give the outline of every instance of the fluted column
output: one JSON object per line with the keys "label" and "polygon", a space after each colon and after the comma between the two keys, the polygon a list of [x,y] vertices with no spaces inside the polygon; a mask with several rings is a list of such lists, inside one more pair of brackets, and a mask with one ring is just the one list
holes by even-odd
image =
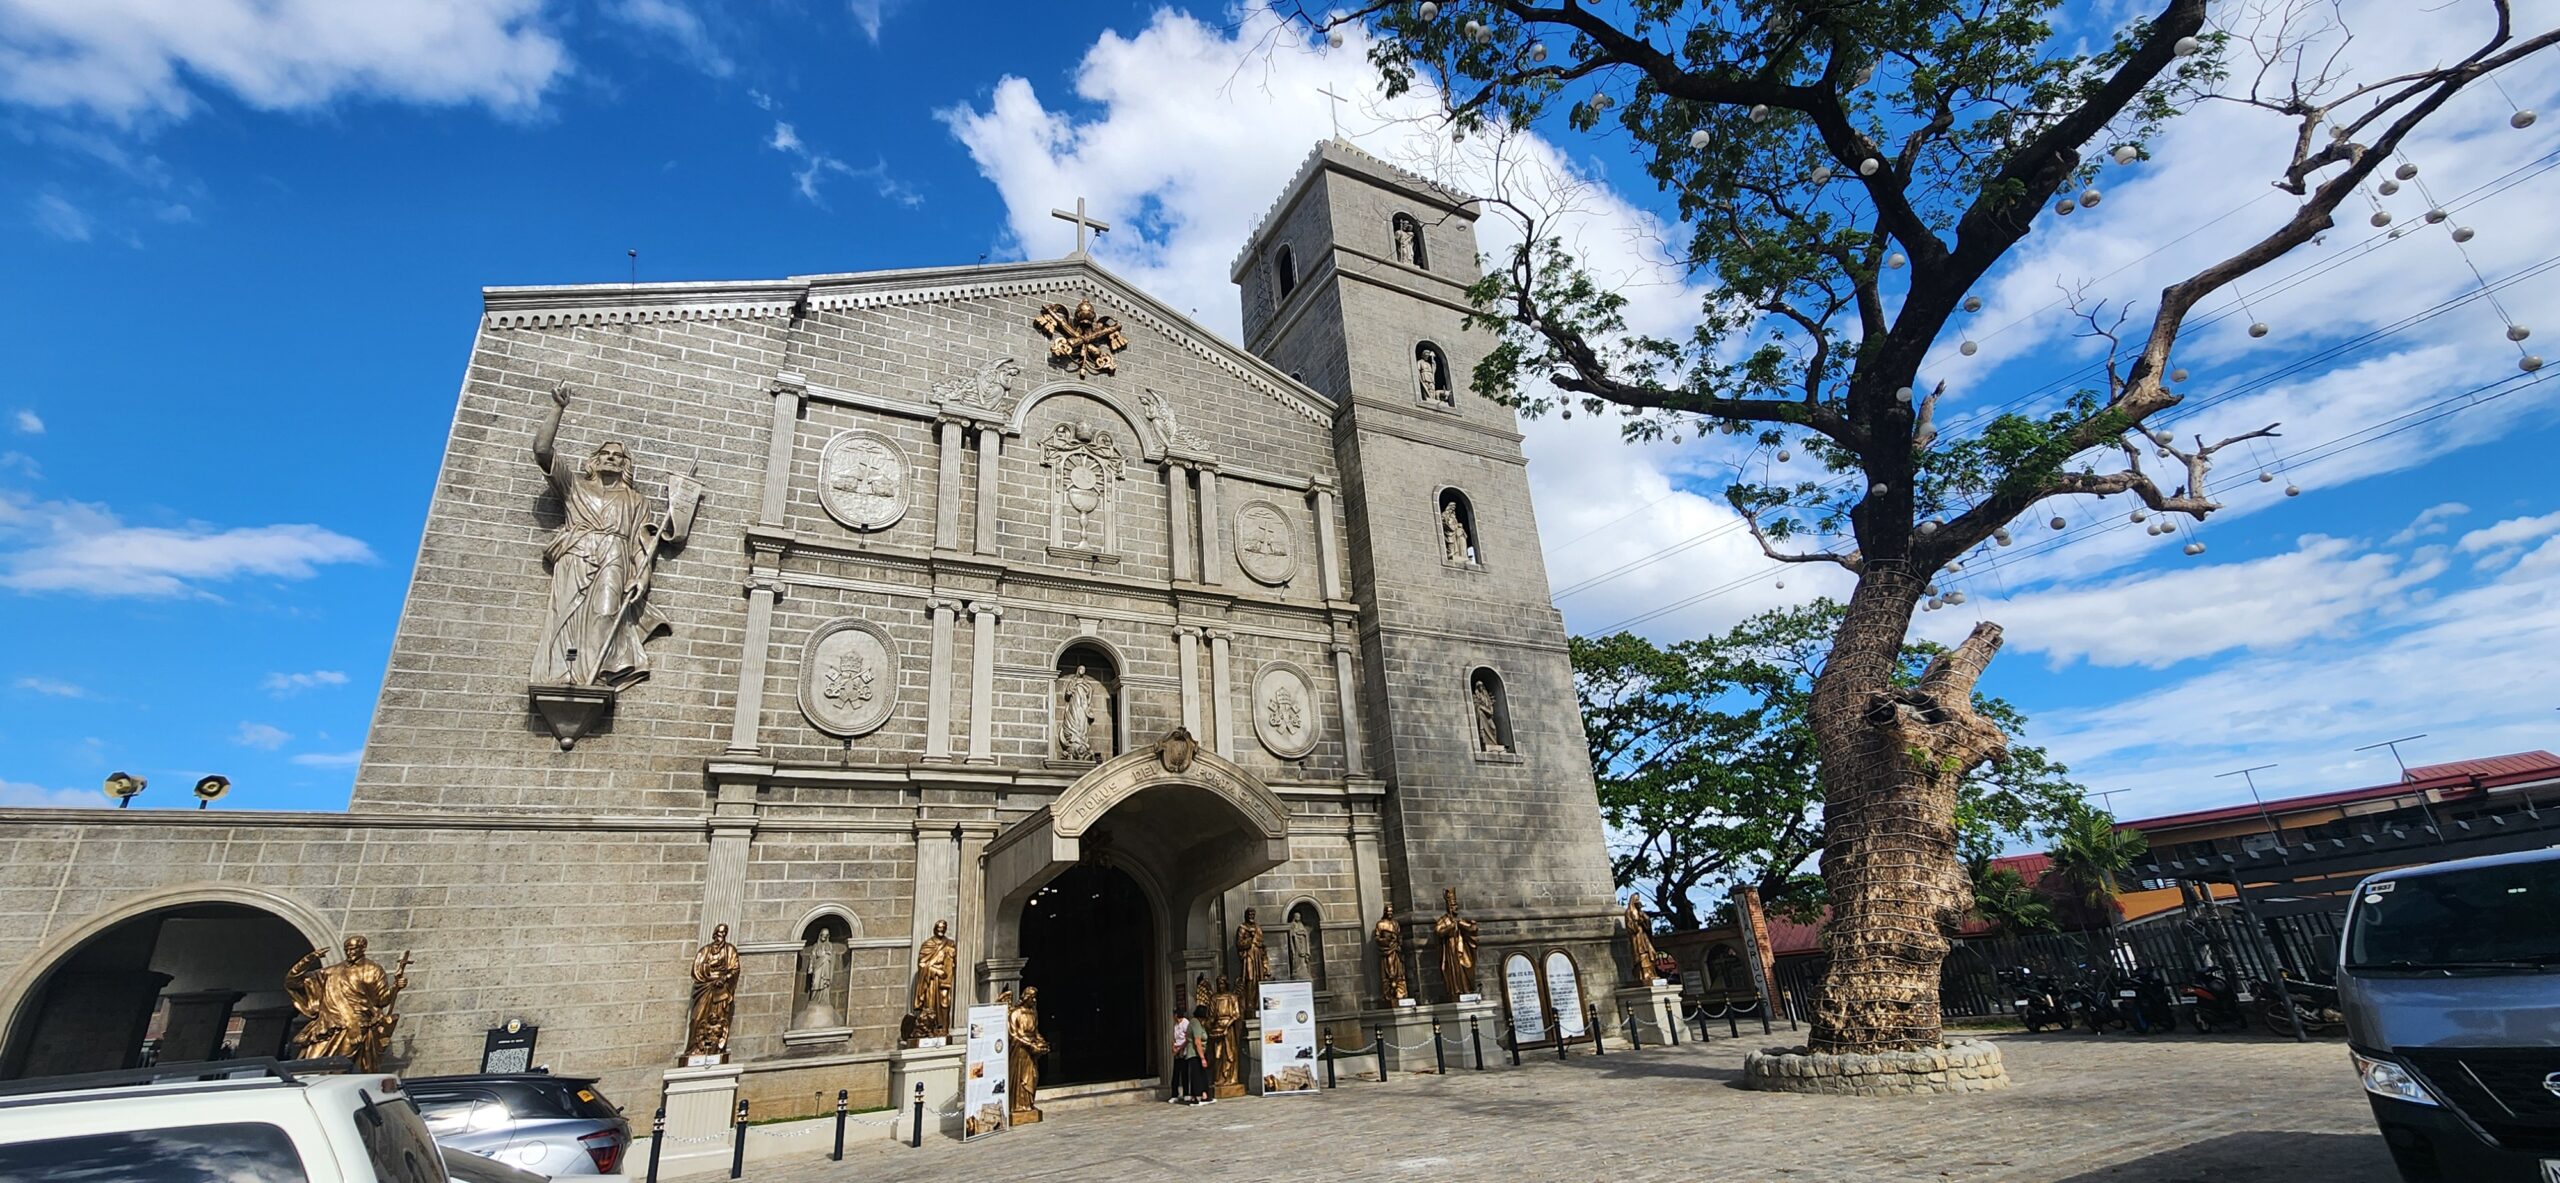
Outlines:
{"label": "fluted column", "polygon": [[1234,754],[1233,733],[1233,710],[1230,698],[1230,659],[1229,642],[1231,634],[1220,629],[1209,633],[1211,644],[1211,703],[1215,738],[1214,749],[1219,755],[1232,759]]}
{"label": "fluted column", "polygon": [[1204,463],[1199,466],[1200,536],[1201,565],[1200,582],[1206,584],[1222,584],[1225,564],[1219,524],[1218,467],[1213,463]]}
{"label": "fluted column", "polygon": [[1363,730],[1363,710],[1353,669],[1350,646],[1337,644],[1330,647],[1336,677],[1348,774],[1355,777],[1368,776]]}
{"label": "fluted column", "polygon": [[967,760],[973,763],[992,763],[991,732],[993,717],[993,689],[997,625],[1002,609],[993,601],[972,601],[968,606],[974,628]]}
{"label": "fluted column", "polygon": [[773,392],[774,406],[759,523],[770,528],[784,525],[791,462],[795,446],[799,413],[805,393],[805,379],[797,373],[784,373],[776,376]]}
{"label": "fluted column", "polygon": [[959,603],[946,599],[933,599],[929,604],[931,619],[931,645],[924,757],[929,760],[950,760],[951,688],[953,669],[953,621]]}

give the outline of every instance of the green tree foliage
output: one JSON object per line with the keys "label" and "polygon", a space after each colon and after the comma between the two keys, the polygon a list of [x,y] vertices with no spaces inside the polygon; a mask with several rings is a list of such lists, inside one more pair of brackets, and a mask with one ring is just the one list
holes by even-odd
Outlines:
{"label": "green tree foliage", "polygon": [[1988,860],[1973,860],[1970,865],[1973,879],[1974,901],[1973,916],[1988,925],[1995,934],[2009,936],[2056,931],[2058,927],[2051,902],[2013,868],[1991,866]]}
{"label": "green tree foliage", "polygon": [[[1605,817],[1613,829],[1613,869],[1621,886],[1645,884],[1668,922],[1683,930],[1701,924],[1700,891],[1719,884],[1756,885],[1771,910],[1802,918],[1820,912],[1822,881],[1806,869],[1823,844],[1821,775],[1808,715],[1812,687],[1843,608],[1827,599],[1804,606],[1762,613],[1717,636],[1660,646],[1628,633],[1571,640],[1578,694]],[[2007,758],[1969,776],[1959,801],[1958,822],[1966,850],[1984,860],[2014,838],[2052,832],[2082,806],[2082,791],[2042,749],[2018,740],[2026,718],[2005,700],[1977,695],[1975,705],[2012,736]],[[1939,648],[1921,643],[1905,652],[1901,677],[1913,683]]]}
{"label": "green tree foliage", "polygon": [[2090,808],[2070,816],[2056,834],[2052,855],[2054,870],[2085,905],[2112,913],[2114,897],[2121,891],[2121,876],[2148,851],[2147,839],[2139,830],[2119,829],[2111,815]]}

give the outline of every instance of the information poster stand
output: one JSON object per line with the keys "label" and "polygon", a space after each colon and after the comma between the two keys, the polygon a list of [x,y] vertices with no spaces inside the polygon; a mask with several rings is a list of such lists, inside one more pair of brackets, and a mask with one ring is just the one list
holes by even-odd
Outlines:
{"label": "information poster stand", "polygon": [[967,1016],[966,1063],[962,1094],[964,1142],[1003,1131],[1010,1125],[1009,1050],[1009,1005],[1001,1003],[970,1007]]}

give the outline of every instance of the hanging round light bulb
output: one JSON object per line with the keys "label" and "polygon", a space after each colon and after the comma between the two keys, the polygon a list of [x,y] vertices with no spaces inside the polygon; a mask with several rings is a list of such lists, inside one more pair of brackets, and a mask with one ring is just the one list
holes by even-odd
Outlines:
{"label": "hanging round light bulb", "polygon": [[2430,209],[2424,216],[2424,221],[2428,224],[2440,224],[2448,218],[2448,212],[2439,207]]}
{"label": "hanging round light bulb", "polygon": [[1979,349],[1978,343],[1968,339],[1960,342],[1960,353],[1968,357],[1976,355]]}
{"label": "hanging round light bulb", "polygon": [[2093,186],[2084,190],[2078,200],[2083,207],[2094,208],[2099,204],[2103,196],[2100,190]]}
{"label": "hanging round light bulb", "polygon": [[1706,128],[1703,127],[1693,130],[1689,138],[1689,145],[1693,150],[1706,148],[1712,140],[1711,132]]}
{"label": "hanging round light bulb", "polygon": [[1775,581],[1775,588],[1782,590],[1786,587],[1786,581],[1782,578]]}
{"label": "hanging round light bulb", "polygon": [[1606,92],[1594,94],[1588,101],[1589,108],[1596,113],[1608,110],[1614,106],[1615,101],[1614,97]]}
{"label": "hanging round light bulb", "polygon": [[1963,310],[1969,313],[1980,311],[1983,305],[1982,300],[1977,296],[1967,296],[1962,303]]}
{"label": "hanging round light bulb", "polygon": [[1345,38],[1340,29],[1328,29],[1325,39],[1329,47],[1340,48],[1345,44]]}
{"label": "hanging round light bulb", "polygon": [[2510,117],[2510,127],[2521,130],[2533,126],[2538,117],[2535,111],[2528,109],[2523,109],[2516,112]]}
{"label": "hanging round light bulb", "polygon": [[1939,598],[1933,597],[1926,602],[1926,610],[1933,611],[1939,610],[1943,602]]}
{"label": "hanging round light bulb", "polygon": [[2129,165],[2140,157],[2140,150],[2132,144],[2118,146],[2113,150],[2112,157],[2118,165]]}
{"label": "hanging round light bulb", "polygon": [[1821,165],[1815,167],[1811,175],[1812,184],[1819,185],[1826,183],[1833,175],[1833,170],[1827,165]]}
{"label": "hanging round light bulb", "polygon": [[1939,528],[1939,523],[1933,520],[1928,520],[1920,523],[1917,530],[1922,536],[1933,535]]}
{"label": "hanging round light bulb", "polygon": [[1417,14],[1421,20],[1427,22],[1436,19],[1439,12],[1439,5],[1431,0],[1426,0],[1418,6]]}
{"label": "hanging round light bulb", "polygon": [[1910,404],[1915,394],[1911,387],[1906,386],[1896,389],[1895,398],[1898,403],[1905,404]]}
{"label": "hanging round light bulb", "polygon": [[2402,226],[2392,229],[2386,236],[2387,239],[2395,240],[2407,233],[2413,228],[2406,226]]}
{"label": "hanging round light bulb", "polygon": [[1480,40],[1485,30],[1484,26],[1477,20],[1471,18],[1462,25],[1462,34],[1471,41]]}
{"label": "hanging round light bulb", "polygon": [[1899,252],[1893,252],[1886,257],[1886,267],[1897,270],[1906,265],[1907,259],[1905,255]]}
{"label": "hanging round light bulb", "polygon": [[2058,531],[2066,528],[2067,522],[2065,518],[2060,515],[2056,515],[2049,520],[2048,524],[2050,528]]}
{"label": "hanging round light bulb", "polygon": [[2530,373],[2538,371],[2543,365],[2543,359],[2538,355],[2528,354],[2519,359],[2519,369],[2523,372]]}
{"label": "hanging round light bulb", "polygon": [[2012,544],[2013,536],[2004,528],[1995,531],[1993,537],[1996,544],[2001,547],[2006,547]]}
{"label": "hanging round light bulb", "polygon": [[2248,334],[2253,338],[2262,338],[2268,335],[2270,328],[2265,322],[2255,322],[2248,328]]}
{"label": "hanging round light bulb", "polygon": [[2403,181],[2412,180],[2418,175],[2419,169],[2413,162],[2402,162],[2395,170],[2394,176],[2398,180]]}
{"label": "hanging round light bulb", "polygon": [[1872,80],[1876,72],[1877,66],[1872,62],[1863,66],[1855,78],[1855,85],[1861,87],[1868,85]]}
{"label": "hanging round light bulb", "polygon": [[1946,597],[1946,602],[1956,605],[1960,605],[1964,603],[1966,599],[1966,593],[1960,590],[1953,592]]}
{"label": "hanging round light bulb", "polygon": [[2297,497],[2301,495],[2302,491],[2299,485],[2289,483],[2285,490],[2286,497]]}
{"label": "hanging round light bulb", "polygon": [[2066,216],[2073,212],[2077,208],[2077,204],[2072,198],[2064,198],[2057,202],[2054,208],[2055,214]]}
{"label": "hanging round light bulb", "polygon": [[2172,381],[2183,383],[2188,379],[2189,371],[2184,368],[2174,368],[2170,374]]}
{"label": "hanging round light bulb", "polygon": [[2272,483],[2275,478],[2271,472],[2262,470],[2258,475],[2258,480],[2262,483]]}
{"label": "hanging round light bulb", "polygon": [[1873,157],[1869,157],[1862,160],[1857,167],[1861,176],[1870,177],[1874,176],[1881,168],[1881,163],[1879,159]]}
{"label": "hanging round light bulb", "polygon": [[1770,108],[1765,104],[1755,104],[1748,110],[1748,117],[1755,122],[1764,122],[1770,114]]}
{"label": "hanging round light bulb", "polygon": [[1791,461],[1791,452],[1783,449],[1776,453],[1776,458],[1779,463],[1785,463]]}
{"label": "hanging round light bulb", "polygon": [[2173,53],[2180,57],[2193,57],[2202,51],[2203,44],[2198,38],[2191,36],[2180,37],[2173,47]]}
{"label": "hanging round light bulb", "polygon": [[2202,542],[2190,542],[2182,548],[2184,554],[2191,557],[2203,554],[2206,548]]}
{"label": "hanging round light bulb", "polygon": [[2371,225],[2378,228],[2388,226],[2392,220],[2392,216],[2387,210],[2375,210],[2370,216],[2369,221]]}
{"label": "hanging round light bulb", "polygon": [[2530,336],[2531,330],[2524,325],[2511,323],[2506,328],[2506,338],[2512,342],[2520,342],[2525,340]]}
{"label": "hanging round light bulb", "polygon": [[2400,185],[2396,180],[2385,179],[2377,187],[2378,193],[2383,196],[2391,196],[2399,193]]}
{"label": "hanging round light bulb", "polygon": [[1870,496],[1881,496],[1888,492],[1889,487],[1886,483],[1878,482],[1871,485],[1869,492]]}
{"label": "hanging round light bulb", "polygon": [[2141,523],[2147,520],[2148,516],[2147,510],[2140,508],[2136,508],[2130,512],[2129,519],[2135,523]]}
{"label": "hanging round light bulb", "polygon": [[2476,233],[2473,228],[2466,226],[2458,226],[2451,233],[2452,240],[2457,243],[2466,243],[2472,240]]}
{"label": "hanging round light bulb", "polygon": [[1533,42],[1530,46],[1528,52],[1529,60],[1533,63],[1545,63],[1549,57],[1549,51],[1543,42]]}

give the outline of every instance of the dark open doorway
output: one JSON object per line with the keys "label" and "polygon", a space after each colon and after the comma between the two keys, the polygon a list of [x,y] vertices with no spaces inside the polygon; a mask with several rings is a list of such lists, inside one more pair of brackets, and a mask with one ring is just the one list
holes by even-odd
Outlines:
{"label": "dark open doorway", "polygon": [[1052,1050],[1042,1064],[1042,1085],[1128,1080],[1156,1075],[1148,969],[1154,920],[1145,895],[1124,871],[1087,862],[1065,871],[1026,902],[1020,923],[1024,985],[1037,988],[1040,1027]]}
{"label": "dark open doorway", "polygon": [[111,1070],[142,1065],[282,1054],[294,1013],[285,990],[285,973],[311,943],[293,924],[263,910],[239,904],[210,902],[170,907],[123,920],[87,939],[59,960],[8,1021],[5,1041],[0,1041],[0,1079]]}

